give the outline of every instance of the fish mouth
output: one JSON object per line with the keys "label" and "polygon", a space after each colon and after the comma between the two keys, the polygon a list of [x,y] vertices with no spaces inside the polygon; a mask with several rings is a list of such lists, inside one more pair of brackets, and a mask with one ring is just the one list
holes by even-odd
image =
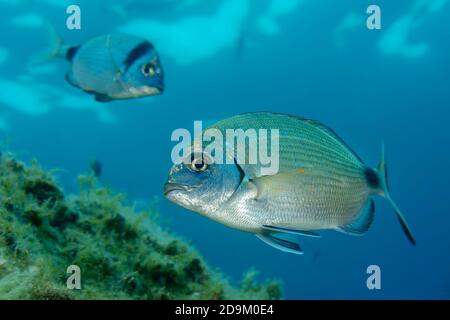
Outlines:
{"label": "fish mouth", "polygon": [[153,95],[161,94],[163,93],[165,88],[164,83],[156,83],[154,84],[149,86],[146,90]]}
{"label": "fish mouth", "polygon": [[155,87],[158,91],[159,89],[159,94],[162,94],[164,91],[164,85],[160,85]]}
{"label": "fish mouth", "polygon": [[164,85],[156,85],[152,86],[145,86],[137,88],[130,88],[130,93],[132,97],[133,97],[153,96],[162,94],[164,91]]}
{"label": "fish mouth", "polygon": [[166,182],[164,185],[164,189],[163,193],[165,197],[166,196],[175,191],[189,191],[190,189],[188,186],[176,183]]}

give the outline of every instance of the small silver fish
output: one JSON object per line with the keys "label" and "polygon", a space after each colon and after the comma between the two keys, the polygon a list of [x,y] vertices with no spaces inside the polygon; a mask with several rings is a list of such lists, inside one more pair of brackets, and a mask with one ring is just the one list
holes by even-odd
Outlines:
{"label": "small silver fish", "polygon": [[77,46],[66,46],[61,38],[52,29],[53,46],[50,58],[63,58],[70,62],[70,68],[66,75],[66,80],[72,85],[94,95],[96,101],[103,102],[115,100],[136,98],[161,94],[164,90],[164,74],[158,54],[152,44],[147,40],[130,35],[118,33],[96,36]]}
{"label": "small silver fish", "polygon": [[223,164],[214,163],[211,156],[205,150],[206,144],[201,151],[195,150],[184,163],[176,164],[172,167],[167,181],[164,187],[164,194],[170,200],[183,207],[201,214],[230,227],[255,234],[262,240],[275,248],[292,253],[301,254],[302,250],[299,244],[299,235],[318,237],[317,230],[331,229],[354,235],[362,235],[368,230],[374,219],[374,201],[370,198],[376,194],[386,199],[394,210],[408,239],[415,245],[415,241],[403,215],[390,197],[387,181],[386,167],[383,156],[377,168],[369,168],[362,161],[339,136],[329,128],[318,122],[294,116],[265,112],[238,115],[221,121],[209,127],[217,129],[225,135],[225,129],[279,129],[279,169],[277,174],[262,176],[260,164]]}

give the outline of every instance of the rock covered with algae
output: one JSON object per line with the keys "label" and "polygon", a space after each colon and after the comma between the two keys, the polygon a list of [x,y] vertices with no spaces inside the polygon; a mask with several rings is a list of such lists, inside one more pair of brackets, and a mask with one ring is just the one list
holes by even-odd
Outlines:
{"label": "rock covered with algae", "polygon": [[[138,211],[128,202],[123,194],[115,193],[105,187],[100,186],[94,173],[79,177],[80,190],[78,195],[66,195],[56,182],[52,172],[45,172],[35,161],[28,165],[18,161],[10,154],[0,154],[0,299],[278,299],[282,296],[279,282],[259,283],[255,281],[255,271],[247,272],[239,286],[234,286],[218,271],[211,268],[197,251],[184,240],[161,228],[157,221],[157,210],[153,209]],[[81,271],[82,290],[71,290],[66,287],[67,276],[66,271],[69,265],[78,265]]]}

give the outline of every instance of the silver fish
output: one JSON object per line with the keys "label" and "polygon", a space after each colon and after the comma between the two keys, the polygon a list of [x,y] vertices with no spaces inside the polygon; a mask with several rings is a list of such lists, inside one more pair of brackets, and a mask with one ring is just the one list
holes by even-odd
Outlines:
{"label": "silver fish", "polygon": [[152,44],[147,40],[130,35],[120,33],[101,35],[90,39],[80,45],[74,46],[65,45],[64,41],[52,30],[53,46],[50,57],[66,59],[70,64],[70,68],[66,75],[66,80],[72,85],[94,95],[96,101],[103,102],[115,100],[136,98],[161,94],[164,90],[164,74],[159,56]]}
{"label": "silver fish", "polygon": [[368,230],[374,219],[374,202],[371,197],[377,195],[386,199],[394,210],[408,239],[415,245],[415,241],[403,215],[391,198],[389,193],[384,155],[376,168],[367,167],[354,151],[333,131],[319,122],[294,116],[265,112],[238,115],[221,121],[209,127],[217,129],[224,133],[226,129],[279,129],[279,171],[273,175],[261,175],[261,164],[240,164],[236,161],[232,164],[222,164],[214,163],[204,149],[191,154],[188,161],[172,166],[163,194],[170,200],[183,207],[201,214],[227,226],[255,234],[263,241],[280,250],[298,254],[303,253],[299,243],[300,236],[320,237],[315,231],[327,229],[332,229],[352,235],[362,235]]}

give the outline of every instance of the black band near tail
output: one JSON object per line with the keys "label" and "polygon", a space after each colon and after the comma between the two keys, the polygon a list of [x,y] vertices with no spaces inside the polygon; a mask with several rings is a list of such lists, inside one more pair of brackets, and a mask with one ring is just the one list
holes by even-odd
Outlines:
{"label": "black band near tail", "polygon": [[380,187],[380,181],[379,177],[377,173],[374,169],[370,168],[366,168],[364,172],[367,182],[370,187],[375,189],[376,188]]}
{"label": "black band near tail", "polygon": [[77,52],[80,47],[78,46],[72,46],[74,47],[70,47],[67,51],[66,54],[66,58],[68,61],[72,61],[73,58]]}

